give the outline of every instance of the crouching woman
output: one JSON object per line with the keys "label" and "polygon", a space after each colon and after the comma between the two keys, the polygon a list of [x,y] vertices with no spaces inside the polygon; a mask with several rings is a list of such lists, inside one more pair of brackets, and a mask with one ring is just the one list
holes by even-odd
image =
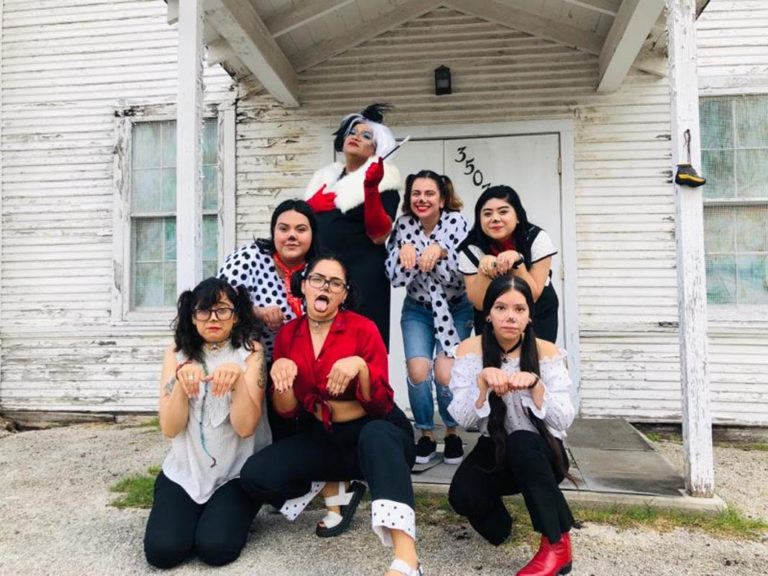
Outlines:
{"label": "crouching woman", "polygon": [[502,500],[503,495],[522,493],[534,530],[542,534],[540,548],[532,560],[518,572],[518,576],[552,576],[570,572],[572,560],[569,532],[575,521],[558,484],[568,476],[568,461],[562,441],[574,417],[574,410],[570,400],[571,381],[565,363],[564,353],[545,340],[536,339],[532,322],[534,302],[529,285],[518,277],[506,275],[492,280],[483,299],[484,326],[481,335],[463,341],[458,348],[449,383],[454,397],[448,410],[463,427],[478,426],[482,434],[476,446],[456,471],[449,492],[449,501],[454,510],[468,519],[475,530],[495,546],[501,544],[511,533],[512,519]]}
{"label": "crouching woman", "polygon": [[159,568],[170,568],[195,555],[209,565],[224,565],[236,559],[245,543],[251,523],[261,504],[245,494],[238,481],[240,469],[249,456],[272,441],[266,417],[262,418],[265,407],[265,360],[261,344],[250,339],[259,337],[261,326],[255,316],[246,289],[234,289],[224,280],[209,278],[192,290],[181,293],[177,305],[178,314],[174,322],[174,343],[166,350],[160,383],[159,420],[163,435],[174,439],[154,486],[154,503],[148,520],[144,542],[145,557],[150,564]]}

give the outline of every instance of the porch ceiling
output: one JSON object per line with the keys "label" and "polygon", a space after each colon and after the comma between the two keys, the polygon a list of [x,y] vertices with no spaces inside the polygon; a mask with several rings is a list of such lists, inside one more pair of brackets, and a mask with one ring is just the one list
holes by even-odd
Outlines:
{"label": "porch ceiling", "polygon": [[[618,89],[631,66],[661,76],[666,74],[666,40],[664,0],[205,0],[205,35],[209,63],[220,63],[237,79],[253,78],[281,102],[289,106],[299,106],[297,74],[441,6],[446,7],[595,55],[599,57],[599,76],[596,91],[609,92]],[[169,22],[175,22],[178,14],[178,0],[167,0]],[[697,0],[698,13],[704,9],[709,0]]]}

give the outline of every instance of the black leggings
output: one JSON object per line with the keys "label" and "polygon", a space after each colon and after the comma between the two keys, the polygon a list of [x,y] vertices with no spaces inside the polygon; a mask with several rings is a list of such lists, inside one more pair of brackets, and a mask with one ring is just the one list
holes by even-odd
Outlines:
{"label": "black leggings", "polygon": [[[466,517],[477,532],[492,544],[501,545],[511,533],[512,519],[503,502],[502,496],[521,493],[531,518],[534,530],[546,536],[551,543],[558,542],[562,534],[569,531],[575,521],[558,484],[564,479],[553,468],[554,454],[552,449],[539,433],[527,431],[517,431],[507,436],[505,465],[497,472],[487,472],[494,466],[494,443],[489,437],[481,436],[476,446],[458,468],[453,478],[449,492],[449,502],[457,513]],[[567,457],[563,449],[563,459],[567,465]]]}
{"label": "black leggings", "polygon": [[311,429],[283,439],[265,448],[248,459],[241,472],[241,483],[246,492],[258,502],[268,502],[279,509],[286,500],[307,494],[311,487],[311,481],[340,481],[352,479],[364,479],[369,485],[372,500],[384,499],[402,503],[414,509],[414,500],[410,472],[415,460],[415,451],[413,431],[410,423],[399,407],[395,406],[388,414],[379,420],[366,417],[346,423],[333,423],[331,433],[326,432],[321,423],[314,419]]}
{"label": "black leggings", "polygon": [[216,566],[227,564],[237,559],[246,541],[251,523],[261,504],[249,498],[242,489],[237,479],[232,480],[218,488],[205,504],[199,504],[192,500],[183,488],[160,472],[154,485],[154,502],[148,521],[144,541],[145,557],[150,564],[159,568],[170,568],[179,564],[196,553],[203,562]]}

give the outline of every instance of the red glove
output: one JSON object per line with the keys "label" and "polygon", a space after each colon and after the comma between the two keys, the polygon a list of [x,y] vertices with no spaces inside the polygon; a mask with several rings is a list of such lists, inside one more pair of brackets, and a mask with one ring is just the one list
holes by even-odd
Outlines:
{"label": "red glove", "polygon": [[335,203],[336,194],[332,192],[324,193],[326,187],[325,183],[316,193],[307,200],[307,202],[314,211],[316,213],[324,212],[333,210],[336,208]]}
{"label": "red glove", "polygon": [[379,238],[387,235],[391,229],[392,221],[383,206],[379,193],[378,186],[384,175],[383,161],[380,157],[378,162],[374,162],[367,168],[364,181],[364,190],[365,194],[364,207],[364,223],[367,235],[371,238]]}

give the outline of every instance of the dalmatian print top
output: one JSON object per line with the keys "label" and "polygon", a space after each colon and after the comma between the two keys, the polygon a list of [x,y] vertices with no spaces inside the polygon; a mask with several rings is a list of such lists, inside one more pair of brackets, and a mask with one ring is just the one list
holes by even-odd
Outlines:
{"label": "dalmatian print top", "polygon": [[[436,335],[444,350],[448,350],[459,343],[459,337],[449,309],[449,303],[466,293],[463,277],[458,268],[457,248],[467,235],[468,225],[464,217],[458,212],[443,211],[437,224],[428,237],[425,233],[418,218],[411,214],[404,214],[397,219],[387,243],[388,258],[386,264],[386,272],[393,286],[406,286],[407,294],[418,303],[432,308]],[[404,270],[399,261],[399,252],[404,244],[413,244],[419,257],[426,248],[435,243],[439,244],[447,253],[447,258],[438,260],[432,271],[424,273],[417,268],[410,270]]]}
{"label": "dalmatian print top", "polygon": [[[279,306],[285,317],[284,323],[294,319],[296,315],[288,303],[285,285],[279,275],[272,255],[267,249],[260,247],[258,241],[235,250],[229,255],[219,270],[218,277],[228,282],[233,286],[245,286],[249,292],[253,307],[260,307]],[[277,331],[271,330],[264,324],[261,342],[265,350],[267,362],[271,364],[274,342]]]}

